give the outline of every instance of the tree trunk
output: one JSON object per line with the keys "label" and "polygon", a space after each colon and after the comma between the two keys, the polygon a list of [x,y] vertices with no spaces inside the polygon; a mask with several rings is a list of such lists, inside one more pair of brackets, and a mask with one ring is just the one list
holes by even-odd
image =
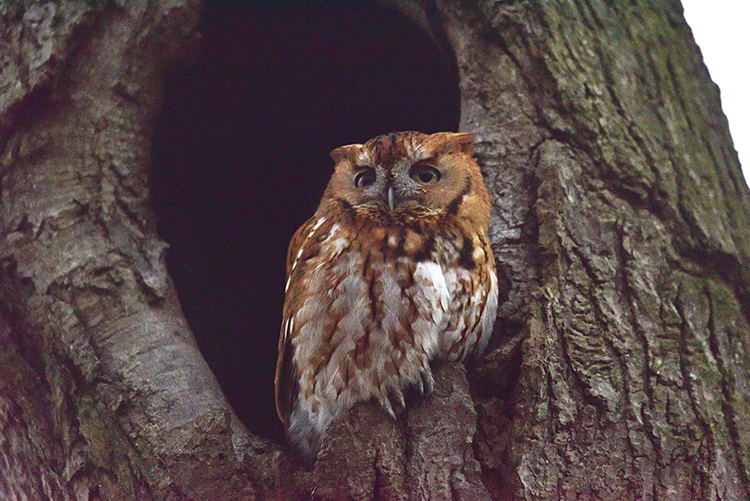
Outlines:
{"label": "tree trunk", "polygon": [[3,499],[201,500],[266,499],[698,499],[748,500],[750,486],[750,193],[744,182],[719,101],[677,2],[424,2],[399,2],[406,12],[439,40],[448,40],[460,69],[463,129],[477,135],[476,153],[494,201],[491,235],[499,269],[502,297],[496,332],[487,358],[468,372],[453,364],[436,367],[436,392],[394,421],[375,406],[361,404],[329,429],[315,467],[308,471],[276,444],[249,434],[233,413],[195,345],[163,263],[164,244],[158,239],[148,201],[149,144],[166,64],[195,47],[197,4],[184,2],[1,4],[0,129],[3,245],[0,249],[0,384],[0,489]]}
{"label": "tree trunk", "polygon": [[174,2],[3,4],[0,8],[3,35],[2,114],[2,234],[0,292],[2,307],[1,336],[0,455],[0,498],[80,500],[251,499],[268,489],[293,492],[279,480],[290,471],[279,447],[248,434],[233,413],[201,356],[184,319],[163,262],[165,246],[158,238],[148,200],[149,143],[159,103],[163,69],[170,60],[195,49],[198,3]]}
{"label": "tree trunk", "polygon": [[479,157],[488,172],[488,184],[496,196],[498,257],[513,284],[506,307],[515,303],[524,325],[521,371],[510,399],[511,419],[497,423],[498,398],[479,400],[479,437],[474,444],[488,486],[496,497],[583,499],[748,499],[750,463],[750,328],[750,200],[721,110],[717,89],[710,80],[676,2],[585,2],[494,5],[479,10],[450,10],[450,31],[462,74],[463,128],[477,132],[484,142]]}

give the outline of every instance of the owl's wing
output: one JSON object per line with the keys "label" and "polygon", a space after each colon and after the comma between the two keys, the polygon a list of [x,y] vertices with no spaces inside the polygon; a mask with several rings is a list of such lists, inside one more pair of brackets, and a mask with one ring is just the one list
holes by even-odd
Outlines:
{"label": "owl's wing", "polygon": [[316,227],[317,218],[313,217],[300,227],[291,240],[287,255],[286,270],[287,282],[281,329],[279,341],[277,365],[275,379],[275,396],[277,413],[284,425],[288,426],[290,415],[296,402],[299,388],[299,379],[295,365],[293,361],[294,349],[291,341],[293,332],[293,317],[296,310],[297,294],[295,266],[310,245],[314,245],[310,238],[311,234]]}
{"label": "owl's wing", "polygon": [[290,414],[296,402],[298,391],[298,374],[293,360],[294,350],[291,342],[290,319],[285,313],[282,323],[282,328],[279,343],[279,348],[275,380],[275,395],[277,414],[287,428],[288,427]]}

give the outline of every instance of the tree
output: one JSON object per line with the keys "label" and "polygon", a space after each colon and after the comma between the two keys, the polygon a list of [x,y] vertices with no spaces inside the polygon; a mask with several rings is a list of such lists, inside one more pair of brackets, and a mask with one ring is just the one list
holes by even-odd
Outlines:
{"label": "tree", "polygon": [[467,376],[461,366],[438,366],[436,393],[394,422],[375,406],[361,405],[332,427],[313,471],[304,470],[277,445],[248,433],[232,412],[194,343],[163,263],[164,246],[156,234],[148,199],[149,140],[157,112],[164,69],[194,48],[199,8],[195,2],[6,3],[0,6],[3,39],[0,114],[2,194],[0,406],[0,490],[7,499],[552,499],[749,499],[750,482],[750,193],[743,181],[718,98],[677,2],[580,2],[406,2],[399,5],[439,39],[446,38],[458,62],[462,101],[461,129],[477,134],[477,154],[494,202],[492,237],[502,285],[501,308],[492,352]]}

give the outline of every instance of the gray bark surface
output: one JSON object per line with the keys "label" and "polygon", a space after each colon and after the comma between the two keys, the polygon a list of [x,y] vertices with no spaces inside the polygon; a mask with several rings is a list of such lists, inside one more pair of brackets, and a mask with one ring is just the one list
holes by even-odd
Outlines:
{"label": "gray bark surface", "polygon": [[149,144],[160,97],[163,69],[169,61],[190,53],[195,45],[198,4],[189,2],[65,3],[13,2],[0,5],[0,31],[3,35],[0,125],[2,192],[2,233],[0,285],[3,389],[0,395],[0,495],[3,499],[56,500],[107,499],[251,499],[268,489],[293,490],[279,480],[287,472],[280,448],[247,433],[230,408],[198,350],[183,316],[163,262],[164,244],[158,239],[148,200]]}
{"label": "gray bark surface", "polygon": [[480,400],[476,450],[488,488],[497,499],[748,499],[750,462],[749,334],[750,200],[722,113],[716,86],[711,83],[677,2],[551,2],[483,3],[477,7],[447,7],[449,31],[461,73],[463,103],[462,128],[480,136],[479,156],[495,196],[497,256],[512,284],[503,317],[523,322],[522,366],[512,394],[513,418],[498,425],[496,397]]}
{"label": "gray bark surface", "polygon": [[436,391],[394,421],[375,406],[360,404],[328,430],[318,462],[309,470],[287,456],[283,447],[248,433],[235,416],[196,347],[163,263],[165,245],[159,240],[148,203],[149,146],[166,65],[193,52],[199,6],[190,0],[165,2],[0,3],[0,176],[2,183],[0,266],[0,496],[4,499],[108,500],[389,499],[603,499],[748,500],[750,494],[750,200],[718,98],[677,2],[607,2],[602,0],[495,2],[397,2],[422,27],[447,37],[461,73],[462,129],[477,135],[476,150],[494,203],[491,236],[499,267],[501,306],[491,351],[477,368],[436,366]]}

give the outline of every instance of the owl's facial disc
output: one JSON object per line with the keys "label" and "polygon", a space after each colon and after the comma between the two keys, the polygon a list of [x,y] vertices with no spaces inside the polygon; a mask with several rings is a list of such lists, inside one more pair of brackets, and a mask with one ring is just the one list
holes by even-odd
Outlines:
{"label": "owl's facial disc", "polygon": [[413,187],[405,186],[403,180],[399,179],[398,174],[379,166],[375,169],[366,169],[357,173],[354,179],[355,186],[360,189],[363,200],[363,205],[374,205],[389,213],[393,213],[398,209],[415,202],[414,198]]}
{"label": "owl's facial disc", "polygon": [[377,208],[391,214],[406,210],[410,211],[417,207],[427,207],[431,204],[425,204],[426,198],[437,186],[447,179],[447,173],[432,159],[416,160],[408,158],[399,160],[390,165],[374,165],[370,163],[357,165],[353,165],[348,174],[348,184],[353,188],[349,202],[356,206]]}

